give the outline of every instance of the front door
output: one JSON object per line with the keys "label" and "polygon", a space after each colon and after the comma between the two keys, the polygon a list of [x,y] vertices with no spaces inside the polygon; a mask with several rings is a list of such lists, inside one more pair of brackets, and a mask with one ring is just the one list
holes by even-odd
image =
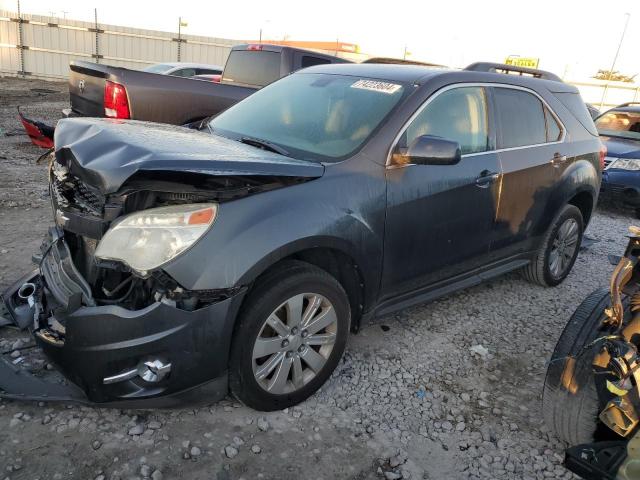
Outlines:
{"label": "front door", "polygon": [[498,200],[498,187],[501,174],[499,160],[494,152],[487,90],[483,87],[460,86],[437,93],[428,100],[401,136],[396,148],[402,150],[420,135],[433,135],[459,142],[463,154],[460,163],[453,165],[412,165],[387,167],[387,204],[382,289],[382,296],[386,298],[419,289],[474,269],[487,261]]}

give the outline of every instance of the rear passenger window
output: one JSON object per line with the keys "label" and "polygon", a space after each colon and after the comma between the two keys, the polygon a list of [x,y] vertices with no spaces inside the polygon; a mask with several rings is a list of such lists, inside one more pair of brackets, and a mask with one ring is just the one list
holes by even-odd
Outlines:
{"label": "rear passenger window", "polygon": [[547,128],[547,142],[554,142],[560,140],[562,132],[561,128],[557,121],[551,113],[548,108],[545,107],[544,109]]}
{"label": "rear passenger window", "polygon": [[507,88],[494,88],[494,94],[496,105],[496,114],[499,120],[500,129],[498,133],[498,148],[509,148],[547,143],[547,127],[543,103],[534,95],[524,91]]}
{"label": "rear passenger window", "polygon": [[439,95],[426,106],[411,123],[407,129],[402,142],[408,148],[417,137],[424,135],[439,136],[459,143],[463,154],[475,153],[487,151],[489,146],[488,125],[485,89],[480,87],[462,87],[449,90]]}

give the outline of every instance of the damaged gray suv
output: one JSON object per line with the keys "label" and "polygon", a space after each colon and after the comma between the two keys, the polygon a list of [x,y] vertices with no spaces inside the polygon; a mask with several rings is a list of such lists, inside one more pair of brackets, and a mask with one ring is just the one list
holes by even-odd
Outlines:
{"label": "damaged gray suv", "polygon": [[444,71],[415,66],[361,64],[315,66],[275,82],[216,117],[188,128],[139,122],[102,119],[65,119],[58,124],[50,166],[50,191],[54,221],[35,260],[36,268],[2,295],[13,322],[31,330],[39,346],[72,383],[51,385],[0,360],[0,394],[8,398],[65,399],[116,405],[169,405],[187,398],[214,400],[231,391],[241,402],[260,410],[280,409],[304,400],[324,383],[338,364],[349,336],[363,321],[450,293],[518,268],[530,280],[546,286],[557,285],[569,274],[598,195],[603,154],[596,130],[576,89],[544,71],[516,69],[521,75],[506,75],[507,65],[476,64],[463,71]]}

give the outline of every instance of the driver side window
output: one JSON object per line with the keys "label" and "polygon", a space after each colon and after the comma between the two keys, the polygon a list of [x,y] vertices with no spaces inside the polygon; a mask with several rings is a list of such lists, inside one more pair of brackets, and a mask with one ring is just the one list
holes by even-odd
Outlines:
{"label": "driver side window", "polygon": [[489,146],[488,119],[486,93],[483,87],[461,87],[449,90],[436,96],[418,115],[409,125],[402,138],[402,146],[406,148],[411,145],[416,138],[423,135],[437,136],[459,143],[462,154],[477,153],[487,151]]}

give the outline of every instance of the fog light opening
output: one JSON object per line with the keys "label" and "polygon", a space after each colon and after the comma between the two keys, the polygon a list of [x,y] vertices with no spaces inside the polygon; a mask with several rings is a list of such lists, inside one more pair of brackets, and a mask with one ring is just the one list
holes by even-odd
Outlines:
{"label": "fog light opening", "polygon": [[112,384],[132,379],[136,377],[140,377],[145,381],[151,383],[155,383],[159,382],[168,376],[171,371],[171,363],[164,359],[156,358],[154,359],[141,361],[135,369],[125,371],[113,376],[103,378],[103,384]]}
{"label": "fog light opening", "polygon": [[153,359],[155,360],[146,361],[139,364],[137,370],[140,377],[144,380],[151,383],[161,382],[171,371],[171,364],[160,359]]}

